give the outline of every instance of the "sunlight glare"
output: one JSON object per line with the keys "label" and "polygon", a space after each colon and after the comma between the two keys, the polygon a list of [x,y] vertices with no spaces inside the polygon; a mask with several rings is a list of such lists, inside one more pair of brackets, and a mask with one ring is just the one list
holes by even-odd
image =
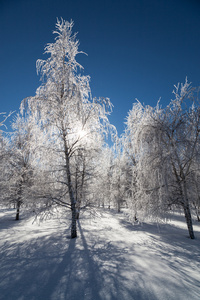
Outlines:
{"label": "sunlight glare", "polygon": [[86,136],[86,131],[83,129],[79,129],[81,130],[78,130],[77,134],[80,139],[81,137],[81,139]]}

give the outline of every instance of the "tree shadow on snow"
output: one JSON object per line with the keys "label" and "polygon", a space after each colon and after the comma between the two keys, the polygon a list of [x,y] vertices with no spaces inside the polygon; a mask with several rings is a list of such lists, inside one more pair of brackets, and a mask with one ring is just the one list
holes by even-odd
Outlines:
{"label": "tree shadow on snow", "polygon": [[79,299],[102,300],[131,300],[146,299],[143,294],[144,294],[141,288],[136,288],[135,284],[134,275],[139,274],[141,285],[143,282],[141,271],[133,270],[134,266],[130,265],[128,248],[122,246],[122,245],[117,246],[113,242],[109,241],[101,235],[101,230],[93,232],[88,230],[82,230],[80,222],[79,225],[79,230],[84,249],[84,261],[87,262],[90,281],[89,289],[91,290],[89,298],[81,298]]}
{"label": "tree shadow on snow", "polygon": [[[177,227],[173,224],[167,223],[160,223],[162,224],[154,223],[146,223],[134,225],[134,224],[124,219],[119,219],[120,224],[129,231],[131,236],[132,234],[137,237],[137,233],[145,233],[144,237],[138,237],[141,241],[139,244],[148,248],[150,258],[152,252],[152,258],[156,255],[163,263],[166,266],[175,273],[180,282],[184,283],[184,285],[191,285],[191,290],[193,290],[193,296],[196,292],[196,299],[198,299],[199,292],[198,288],[200,283],[199,276],[195,278],[195,272],[196,272],[199,260],[199,252],[200,244],[199,233],[195,232],[196,239],[192,240],[189,237],[186,225],[184,230],[184,228]],[[172,219],[183,223],[184,219],[183,215],[177,213]],[[174,283],[178,280],[174,277]],[[134,239],[133,243],[138,240]]]}
{"label": "tree shadow on snow", "polygon": [[128,264],[123,255],[121,248],[116,247],[109,242],[97,238],[89,244],[79,222],[79,237],[76,239],[67,239],[62,229],[48,235],[17,242],[6,242],[1,246],[0,251],[1,270],[0,275],[0,285],[1,295],[0,299],[5,300],[45,300],[103,300],[136,299],[131,296],[131,291],[124,282],[125,278],[120,272],[120,266]]}
{"label": "tree shadow on snow", "polygon": [[[173,298],[173,291],[180,286],[176,276],[178,275],[183,282],[187,276],[185,273],[189,257],[191,263],[191,256],[194,255],[194,263],[196,263],[198,258],[196,253],[189,254],[190,247],[187,248],[186,243],[182,242],[183,238],[175,240],[174,238],[170,245],[170,238],[165,234],[155,229],[155,225],[140,228],[120,219],[119,221],[122,226],[129,230],[130,236],[135,235],[137,230],[147,231],[151,238],[147,247],[138,251],[137,246],[133,244],[130,249],[130,241],[126,245],[126,241],[122,236],[120,241],[112,241],[112,232],[109,233],[111,239],[104,238],[105,228],[82,229],[82,221],[78,222],[79,234],[78,238],[74,239],[70,239],[66,238],[66,227],[57,225],[55,232],[46,232],[41,236],[33,235],[30,239],[26,239],[18,241],[6,242],[0,247],[0,255],[1,265],[0,280],[1,300],[8,300],[84,300],[133,300],[164,299],[162,295],[156,294],[151,286],[152,282],[156,288],[158,282],[162,285],[163,295],[167,295],[169,299],[180,299],[178,298]],[[162,270],[166,267],[174,271],[167,279],[165,272],[162,276]],[[191,287],[195,290],[195,285],[198,286],[198,281],[191,278]],[[157,256],[152,256],[152,262],[150,259],[152,251],[157,251]],[[161,257],[161,263],[157,264],[155,257]],[[147,253],[145,249],[149,249]],[[167,286],[171,287],[169,290]]]}

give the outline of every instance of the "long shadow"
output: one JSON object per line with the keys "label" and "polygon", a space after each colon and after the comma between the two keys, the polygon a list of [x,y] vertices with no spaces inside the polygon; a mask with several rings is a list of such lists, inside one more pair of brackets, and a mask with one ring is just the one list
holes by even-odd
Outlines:
{"label": "long shadow", "polygon": [[88,280],[87,281],[87,285],[85,288],[85,294],[86,298],[90,299],[101,300],[100,293],[102,287],[101,284],[101,278],[99,275],[98,265],[95,263],[89,250],[88,247],[84,234],[79,221],[78,220],[78,225],[81,238],[84,249],[82,254],[86,265],[88,275],[87,273]]}
{"label": "long shadow", "polygon": [[[161,260],[167,264],[171,269],[175,271],[180,278],[183,278],[183,282],[187,277],[187,283],[190,283],[193,288],[193,292],[200,284],[199,278],[188,275],[191,273],[186,273],[188,268],[196,270],[196,266],[199,262],[199,258],[200,240],[196,234],[197,238],[193,240],[190,239],[188,233],[187,228],[183,229],[175,226],[175,225],[167,223],[168,224],[161,224],[157,225],[156,223],[139,225],[134,225],[134,224],[123,219],[119,219],[120,224],[125,228],[134,234],[134,232],[143,232],[148,233],[150,238],[150,242],[148,246],[149,251],[156,251],[157,255],[163,259]],[[184,220],[183,215],[176,215],[172,218],[181,222],[185,221]]]}
{"label": "long shadow", "polygon": [[1,272],[0,273],[0,291],[1,289],[0,299],[4,300],[23,299],[33,299],[37,300],[52,299],[69,299],[64,296],[70,289],[73,268],[73,256],[76,240],[72,240],[66,239],[62,229],[61,232],[50,234],[52,235],[36,238],[29,241],[11,243],[7,242],[3,243],[0,249]]}
{"label": "long shadow", "polygon": [[[141,294],[143,293],[141,289],[137,288],[133,290],[132,286],[127,285],[126,276],[121,272],[123,268],[129,270],[130,266],[128,259],[128,254],[127,250],[120,246],[119,247],[110,242],[111,241],[104,240],[98,236],[97,232],[92,233],[92,232],[82,230],[80,222],[78,224],[81,238],[84,249],[84,259],[88,266],[88,276],[90,287],[90,291],[89,298],[82,298],[80,299],[100,300],[104,300],[108,299],[113,300],[135,300],[144,299]],[[135,275],[140,277],[141,284],[143,281],[142,277],[135,268]],[[90,243],[89,245],[85,236],[84,232],[90,235],[88,240]]]}
{"label": "long shadow", "polygon": [[16,220],[16,209],[10,208],[12,209],[8,209],[7,208],[3,209],[0,209],[1,216],[0,217],[0,230],[13,228],[14,227],[23,225],[24,221],[25,220],[29,218],[33,218],[34,214],[30,212],[23,212],[25,211],[20,212],[19,219],[20,220]]}
{"label": "long shadow", "polygon": [[[99,240],[97,236],[94,242],[89,247],[82,229],[80,223],[78,223],[80,235],[77,239],[67,239],[62,229],[43,237],[32,238],[31,240],[8,242],[3,243],[0,249],[1,272],[0,273],[0,291],[1,289],[0,299],[5,300],[21,299],[38,300],[104,300],[108,299],[119,300],[120,291],[124,286],[119,283],[124,280],[119,271],[121,264],[126,263],[122,256],[121,250],[106,241]],[[134,299],[130,297],[126,299]]]}
{"label": "long shadow", "polygon": [[20,225],[21,221],[21,219],[17,221],[15,220],[16,214],[16,210],[12,209],[0,209],[0,213],[4,214],[0,216],[0,230],[11,228],[17,226],[15,225]]}
{"label": "long shadow", "polygon": [[[75,258],[74,255],[76,243],[76,239],[70,239],[69,242],[69,246],[67,250],[63,256],[62,257],[60,262],[59,263],[52,272],[46,284],[46,287],[43,287],[43,291],[39,295],[40,298],[36,298],[39,299],[74,299],[72,294],[71,297],[70,295],[70,291],[72,287],[73,282],[74,262]],[[66,298],[67,294],[70,298]]]}
{"label": "long shadow", "polygon": [[[182,222],[185,224],[185,228],[180,228],[174,225],[175,224],[165,223],[158,223],[154,222],[148,223],[148,224],[144,222],[140,224],[135,224],[123,218],[119,219],[120,224],[128,230],[131,231],[141,231],[160,236],[167,236],[167,233],[174,234],[172,235],[177,235],[177,240],[187,238],[189,238],[189,234],[188,232],[186,223],[184,223],[184,218],[181,214],[181,216],[177,216],[173,217],[174,220]],[[195,239],[199,239],[198,234],[195,234]]]}
{"label": "long shadow", "polygon": [[[148,234],[151,238],[153,240],[161,241],[169,245],[169,249],[171,245],[172,246],[177,249],[184,249],[188,251],[190,251],[191,246],[192,247],[197,250],[199,248],[200,244],[200,240],[198,234],[198,232],[195,236],[195,240],[191,240],[189,237],[188,231],[185,224],[185,229],[183,228],[176,227],[175,225],[168,223],[159,224],[155,223],[143,223],[138,225],[134,225],[134,224],[124,219],[119,219],[120,224],[125,228],[131,232],[143,232],[148,233]],[[178,215],[176,218],[183,222],[183,216],[179,217]]]}

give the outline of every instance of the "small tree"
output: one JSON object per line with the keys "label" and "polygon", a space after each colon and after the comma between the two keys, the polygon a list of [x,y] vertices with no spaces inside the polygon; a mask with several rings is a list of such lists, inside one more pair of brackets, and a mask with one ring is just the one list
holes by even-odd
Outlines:
{"label": "small tree", "polygon": [[98,206],[106,207],[110,208],[113,198],[112,180],[113,170],[113,164],[114,154],[112,150],[112,149],[107,146],[102,148],[102,150],[99,154],[98,158],[95,163],[96,169],[93,184],[94,195],[98,195],[96,196],[97,198]]}
{"label": "small tree", "polygon": [[19,220],[20,212],[20,208],[22,204],[28,203],[30,196],[30,189],[33,182],[34,158],[34,148],[34,144],[32,140],[32,124],[28,118],[24,118],[17,115],[12,125],[13,133],[12,131],[10,142],[10,154],[8,159],[9,167],[9,179],[7,183],[7,197],[9,201],[13,203],[16,208],[16,220]]}
{"label": "small tree", "polygon": [[113,199],[118,212],[122,211],[121,210],[122,205],[126,203],[127,197],[127,190],[129,178],[128,173],[129,169],[127,163],[127,157],[124,150],[123,146],[124,144],[124,140],[122,136],[121,138],[117,138],[115,139],[114,148],[114,154],[112,172],[112,195],[114,199]]}

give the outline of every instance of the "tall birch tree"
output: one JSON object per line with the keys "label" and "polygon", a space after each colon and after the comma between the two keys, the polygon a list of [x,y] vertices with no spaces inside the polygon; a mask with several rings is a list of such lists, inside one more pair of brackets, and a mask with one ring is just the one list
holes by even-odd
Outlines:
{"label": "tall birch tree", "polygon": [[[21,110],[27,109],[38,118],[38,124],[43,131],[46,139],[46,154],[49,158],[49,167],[53,173],[53,179],[56,183],[56,188],[60,187],[62,191],[56,201],[62,205],[70,206],[72,215],[71,238],[77,237],[76,217],[77,213],[76,209],[77,201],[76,197],[82,193],[77,192],[75,185],[74,166],[75,161],[79,157],[87,155],[93,151],[97,153],[97,149],[101,147],[103,143],[104,136],[108,131],[110,127],[108,119],[108,115],[111,111],[112,106],[108,98],[92,99],[89,82],[91,78],[82,74],[83,67],[77,62],[76,58],[78,54],[83,53],[78,51],[79,42],[76,38],[76,34],[72,34],[73,22],[61,20],[57,20],[55,34],[55,42],[47,44],[45,48],[45,54],[49,57],[45,60],[37,60],[37,70],[41,75],[42,85],[38,88],[34,97],[29,97],[22,102]],[[86,165],[83,164],[87,161],[82,158],[82,183],[83,183]],[[83,188],[81,183],[81,190]]]}

